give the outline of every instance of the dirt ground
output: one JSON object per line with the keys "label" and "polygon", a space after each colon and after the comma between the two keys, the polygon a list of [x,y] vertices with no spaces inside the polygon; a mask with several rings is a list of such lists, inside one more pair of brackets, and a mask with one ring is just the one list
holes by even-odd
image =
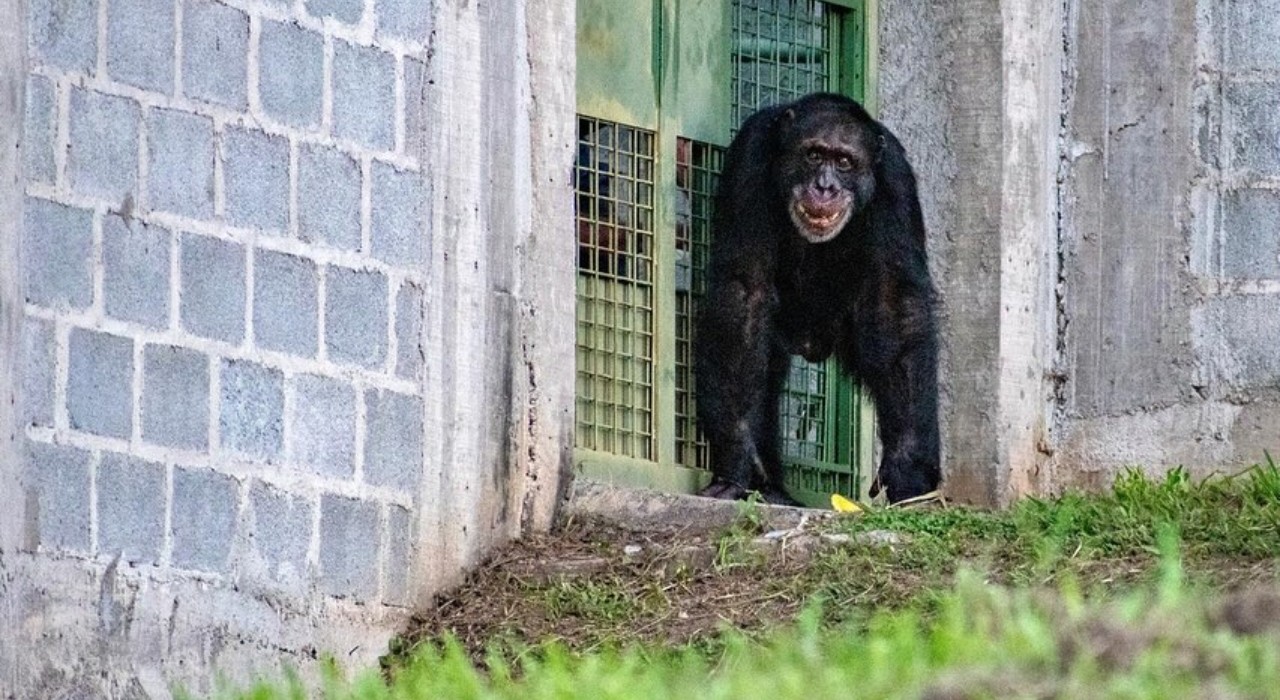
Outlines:
{"label": "dirt ground", "polygon": [[[840,621],[858,620],[881,608],[926,602],[929,589],[949,585],[948,574],[960,562],[917,561],[910,537],[886,530],[854,535],[823,534],[823,527],[792,520],[781,525],[738,515],[725,520],[722,509],[719,520],[694,513],[675,519],[685,524],[660,526],[666,511],[619,526],[617,519],[578,512],[553,533],[530,538],[503,549],[455,590],[439,598],[437,609],[418,618],[403,640],[409,644],[453,634],[478,662],[495,643],[508,649],[554,641],[581,652],[612,645],[692,646],[713,649],[726,626],[750,633],[791,621],[817,594],[844,611]],[[1254,595],[1258,587],[1274,586],[1280,571],[1280,561],[1223,559],[1189,563],[1213,589],[1241,593],[1227,597],[1220,614],[1224,625],[1236,630],[1258,625],[1280,628],[1280,595]],[[1080,570],[1089,581],[1119,588],[1154,576],[1155,555],[1085,564]],[[996,582],[1005,582],[998,560],[987,559]],[[856,558],[832,556],[841,550],[857,552]],[[835,578],[842,581],[837,589],[826,584]]]}
{"label": "dirt ground", "polygon": [[776,555],[767,570],[760,562],[726,563],[718,560],[721,544],[715,535],[674,528],[636,532],[602,520],[582,519],[571,522],[554,533],[530,538],[506,548],[470,576],[464,586],[440,598],[437,610],[420,618],[409,639],[433,638],[450,631],[478,657],[492,640],[534,643],[556,639],[579,650],[610,641],[684,645],[711,638],[725,625],[747,630],[794,617],[803,602],[778,594],[764,576],[787,577],[804,570],[808,557]]}

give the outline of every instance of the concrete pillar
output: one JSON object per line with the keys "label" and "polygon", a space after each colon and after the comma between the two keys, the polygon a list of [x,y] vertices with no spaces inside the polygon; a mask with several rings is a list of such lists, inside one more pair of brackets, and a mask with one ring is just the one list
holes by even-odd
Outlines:
{"label": "concrete pillar", "polygon": [[[24,110],[26,0],[15,0],[0,5],[0,502],[3,506],[0,510],[0,629],[13,630],[17,625],[18,614],[13,569],[17,550],[21,544],[25,510],[21,472],[22,462],[18,426],[18,396],[23,302],[21,288],[21,255],[20,246],[23,215],[21,138]],[[17,687],[18,661],[25,649],[15,634],[0,635],[0,689]]]}
{"label": "concrete pillar", "polygon": [[570,177],[573,161],[574,6],[570,2],[491,3],[436,3],[433,24],[439,41],[428,67],[423,161],[431,170],[426,195],[430,236],[426,279],[425,378],[427,453],[420,526],[423,547],[417,577],[426,596],[452,582],[493,547],[531,528],[548,527],[570,466],[573,404],[574,249]]}
{"label": "concrete pillar", "polygon": [[966,0],[950,3],[909,0],[880,5],[878,97],[881,119],[902,138],[916,167],[929,234],[931,262],[942,299],[941,415],[946,493],[956,501],[999,505],[1032,487],[1042,458],[1037,448],[1047,424],[1046,381],[1052,361],[1056,211],[1056,135],[1060,97],[1061,8],[1031,0]]}
{"label": "concrete pillar", "polygon": [[4,508],[0,510],[0,599],[4,599],[4,556],[18,547],[21,540],[24,504],[21,496],[21,463],[18,424],[18,396],[22,342],[21,331],[23,308],[20,247],[23,217],[22,138],[26,68],[26,0],[17,0],[0,5],[0,494],[4,494]]}

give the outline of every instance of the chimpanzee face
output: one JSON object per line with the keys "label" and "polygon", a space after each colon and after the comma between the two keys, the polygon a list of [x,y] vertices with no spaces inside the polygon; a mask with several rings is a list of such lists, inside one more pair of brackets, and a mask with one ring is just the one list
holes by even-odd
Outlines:
{"label": "chimpanzee face", "polygon": [[869,203],[875,191],[875,163],[879,149],[879,139],[868,126],[833,111],[821,111],[796,119],[790,114],[784,116],[778,177],[787,199],[790,217],[800,235],[810,243],[822,243],[836,238],[854,215]]}

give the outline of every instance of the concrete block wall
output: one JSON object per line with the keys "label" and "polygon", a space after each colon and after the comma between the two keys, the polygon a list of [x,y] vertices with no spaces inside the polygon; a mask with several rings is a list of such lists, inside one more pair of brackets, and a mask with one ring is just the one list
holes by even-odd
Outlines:
{"label": "concrete block wall", "polygon": [[427,50],[427,0],[288,2],[260,0],[31,0],[27,23],[30,63],[24,124],[24,400],[27,468],[35,488],[35,547],[43,551],[194,576],[246,580],[368,603],[405,605],[416,494],[422,474],[421,289],[427,237],[421,201],[424,171],[405,131],[420,122],[421,84],[409,84]]}
{"label": "concrete block wall", "polygon": [[[1190,267],[1204,298],[1192,321],[1197,346],[1207,360],[1199,368],[1198,382],[1213,386],[1213,397],[1248,399],[1267,386],[1273,389],[1268,399],[1280,398],[1280,245],[1280,47],[1275,40],[1280,34],[1280,1],[1248,2],[1236,1],[1207,4],[1201,16],[1197,56],[1199,64],[1195,82],[1196,172],[1193,208],[1197,223],[1193,232]],[[1280,443],[1279,418],[1272,423],[1276,443]]]}
{"label": "concrete block wall", "polygon": [[1068,2],[1065,64],[1072,77],[1064,94],[1062,264],[1060,318],[1060,396],[1046,486],[1104,486],[1122,467],[1139,466],[1156,473],[1181,465],[1199,474],[1242,468],[1280,450],[1280,197],[1280,58],[1275,39],[1280,28],[1280,4],[1270,0],[1189,0],[1148,5],[1121,0],[1100,3]]}
{"label": "concrete block wall", "polygon": [[987,504],[1007,503],[1025,493],[1105,487],[1125,468],[1142,466],[1154,474],[1182,465],[1198,475],[1241,468],[1280,452],[1280,127],[1279,2],[1244,0],[1069,0],[1063,3],[904,0],[879,6],[877,87],[881,117],[903,138],[916,166],[942,305],[942,423],[947,490],[953,498]]}
{"label": "concrete block wall", "polygon": [[326,654],[360,667],[372,664],[413,612],[512,537],[549,527],[564,490],[572,449],[573,260],[571,174],[574,153],[573,0],[455,5],[422,0],[15,0],[0,9],[0,321],[0,365],[0,628],[0,697],[92,696],[167,697],[174,682],[208,693],[216,676],[242,680],[285,664],[306,670]]}

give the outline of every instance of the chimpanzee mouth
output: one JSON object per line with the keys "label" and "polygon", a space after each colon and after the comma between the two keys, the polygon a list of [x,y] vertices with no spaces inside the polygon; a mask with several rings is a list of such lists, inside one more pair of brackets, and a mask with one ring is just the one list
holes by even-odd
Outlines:
{"label": "chimpanzee mouth", "polygon": [[826,207],[808,207],[801,203],[796,203],[791,209],[791,218],[801,236],[811,243],[821,243],[832,239],[841,231],[849,216],[850,207],[847,203]]}

